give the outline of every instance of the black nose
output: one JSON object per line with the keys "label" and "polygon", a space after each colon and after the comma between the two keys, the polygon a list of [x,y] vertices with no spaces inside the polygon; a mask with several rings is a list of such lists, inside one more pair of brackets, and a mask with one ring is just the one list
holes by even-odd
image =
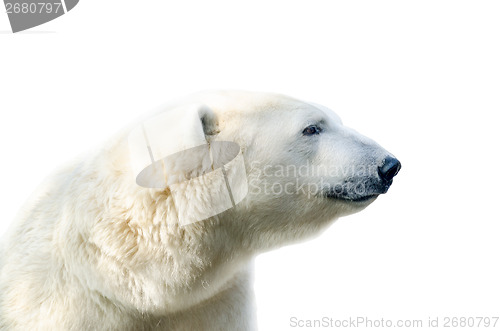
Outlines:
{"label": "black nose", "polygon": [[396,158],[389,156],[384,159],[384,161],[383,165],[378,168],[378,171],[379,175],[384,181],[389,182],[395,177],[401,168],[401,164]]}

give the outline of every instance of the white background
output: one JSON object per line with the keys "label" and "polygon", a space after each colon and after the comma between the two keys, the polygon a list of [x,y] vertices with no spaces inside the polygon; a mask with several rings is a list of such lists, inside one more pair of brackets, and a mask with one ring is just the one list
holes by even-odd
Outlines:
{"label": "white background", "polygon": [[256,292],[260,330],[295,330],[289,318],[318,319],[324,316],[340,319],[363,316],[373,319],[424,319],[424,326],[428,317],[500,316],[500,219],[498,211],[499,167],[498,160],[500,92],[500,4],[496,1],[158,1],[83,0],[65,16],[21,34],[11,34],[6,14],[0,13],[0,173],[2,177],[0,232],[4,231],[25,199],[49,172],[74,156],[98,144],[136,116],[174,98],[206,88],[231,88],[279,92],[326,105],[336,111],[348,125],[379,142],[401,160],[403,168],[390,191],[361,213],[341,219],[317,239],[260,256],[256,263]]}

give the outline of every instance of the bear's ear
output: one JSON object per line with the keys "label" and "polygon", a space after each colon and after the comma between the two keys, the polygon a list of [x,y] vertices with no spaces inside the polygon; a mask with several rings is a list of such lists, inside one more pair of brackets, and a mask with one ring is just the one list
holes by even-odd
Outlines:
{"label": "bear's ear", "polygon": [[210,108],[204,105],[198,104],[191,104],[186,106],[178,107],[160,113],[148,118],[137,125],[130,133],[128,138],[130,155],[133,170],[135,174],[140,174],[145,169],[158,161],[179,153],[206,144],[218,133],[216,116]]}
{"label": "bear's ear", "polygon": [[199,104],[192,105],[176,108],[154,117],[148,123],[144,122],[146,127],[147,134],[152,135],[157,139],[161,140],[163,146],[156,147],[160,153],[161,157],[194,147],[208,143],[218,132],[217,127],[217,122],[215,114],[209,107]]}
{"label": "bear's ear", "polygon": [[202,126],[203,131],[208,141],[213,136],[219,133],[217,122],[217,119],[215,113],[209,108],[205,106],[201,106],[198,111],[199,118]]}

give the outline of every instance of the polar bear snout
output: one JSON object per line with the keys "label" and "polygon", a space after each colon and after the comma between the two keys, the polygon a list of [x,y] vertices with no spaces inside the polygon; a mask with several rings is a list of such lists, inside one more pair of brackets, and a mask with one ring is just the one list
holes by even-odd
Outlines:
{"label": "polar bear snout", "polygon": [[[386,156],[380,163],[380,165],[373,167],[368,167],[366,172],[353,171],[340,183],[328,185],[325,189],[324,195],[328,198],[333,198],[339,200],[344,200],[352,202],[358,202],[373,201],[378,195],[387,193],[393,181],[393,179],[398,173],[401,168],[401,162],[392,156]],[[360,169],[366,169],[362,167]]]}
{"label": "polar bear snout", "polygon": [[398,173],[401,168],[401,163],[395,158],[391,156],[387,156],[384,160],[382,165],[378,168],[378,173],[383,182],[390,184],[392,180]]}

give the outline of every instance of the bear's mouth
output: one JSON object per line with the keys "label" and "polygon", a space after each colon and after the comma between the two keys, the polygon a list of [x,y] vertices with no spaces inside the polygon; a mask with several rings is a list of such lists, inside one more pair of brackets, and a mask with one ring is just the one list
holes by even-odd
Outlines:
{"label": "bear's mouth", "polygon": [[339,195],[332,193],[326,193],[325,196],[326,198],[340,200],[348,202],[353,202],[358,203],[372,201],[376,199],[379,195],[380,194],[371,194],[363,196],[351,197]]}
{"label": "bear's mouth", "polygon": [[368,202],[373,202],[379,195],[387,192],[393,181],[385,182],[369,177],[366,178],[351,178],[346,180],[341,184],[328,187],[324,192],[324,196],[327,198],[357,203]]}

